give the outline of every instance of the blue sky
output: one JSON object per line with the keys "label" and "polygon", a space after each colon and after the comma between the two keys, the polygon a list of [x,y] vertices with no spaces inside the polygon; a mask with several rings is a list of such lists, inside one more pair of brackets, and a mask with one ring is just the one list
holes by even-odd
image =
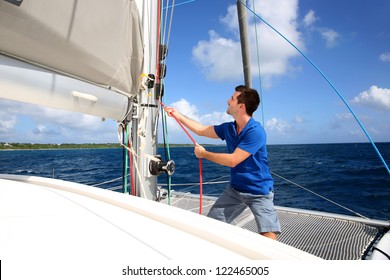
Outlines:
{"label": "blue sky", "polygon": [[[390,2],[386,0],[357,0],[352,2],[331,0],[325,1],[301,0],[266,0],[256,1],[248,0],[251,8],[304,52],[321,70],[340,92],[375,142],[390,142],[390,17]],[[337,94],[306,59],[268,27],[258,20],[248,11],[252,65],[253,85],[262,95],[262,105],[254,116],[266,129],[269,144],[364,142],[369,141]],[[164,103],[175,107],[188,116],[205,124],[217,124],[231,119],[226,113],[227,100],[233,92],[236,85],[243,83],[243,77],[235,1],[220,1],[197,0],[175,7],[169,41]],[[105,142],[117,142],[117,122],[110,120],[102,122],[100,118],[30,105],[0,99],[0,142],[66,143]],[[190,139],[170,117],[169,122],[170,143],[190,143]],[[210,141],[195,137],[199,143],[223,143],[217,140]]]}

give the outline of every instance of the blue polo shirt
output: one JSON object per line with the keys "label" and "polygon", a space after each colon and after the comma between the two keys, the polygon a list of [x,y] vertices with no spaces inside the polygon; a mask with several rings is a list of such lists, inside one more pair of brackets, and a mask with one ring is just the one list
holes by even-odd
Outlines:
{"label": "blue polo shirt", "polygon": [[237,147],[251,154],[247,159],[231,169],[231,174],[230,183],[233,188],[241,192],[266,195],[273,189],[273,184],[274,182],[268,166],[268,154],[266,148],[266,133],[260,123],[251,118],[242,131],[237,136],[236,129],[236,122],[229,122],[214,126],[214,129],[219,138],[226,141],[227,146],[229,153],[233,153]]}

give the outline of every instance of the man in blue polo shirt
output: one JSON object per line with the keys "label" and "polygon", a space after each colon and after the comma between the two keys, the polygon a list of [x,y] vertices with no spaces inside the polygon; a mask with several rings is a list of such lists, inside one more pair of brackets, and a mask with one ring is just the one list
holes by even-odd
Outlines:
{"label": "man in blue polo shirt", "polygon": [[169,115],[174,115],[184,125],[198,135],[213,138],[219,138],[226,141],[228,153],[217,153],[208,151],[203,147],[197,144],[194,151],[197,158],[203,158],[222,165],[231,167],[231,174],[230,185],[220,196],[210,210],[208,216],[224,222],[230,223],[248,207],[249,207],[254,215],[258,228],[259,233],[265,236],[276,240],[280,229],[280,224],[274,208],[273,199],[273,190],[274,182],[268,166],[268,156],[266,148],[266,134],[261,124],[251,117],[261,101],[256,90],[241,85],[236,87],[234,93],[228,101],[227,113],[234,118],[234,122],[229,122],[213,126],[205,126],[181,114],[173,108],[167,107],[165,109]]}

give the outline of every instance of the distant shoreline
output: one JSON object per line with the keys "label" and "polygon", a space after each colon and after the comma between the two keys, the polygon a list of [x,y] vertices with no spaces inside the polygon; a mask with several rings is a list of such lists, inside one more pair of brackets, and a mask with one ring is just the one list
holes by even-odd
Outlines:
{"label": "distant shoreline", "polygon": [[[43,144],[21,143],[8,143],[0,142],[0,150],[6,151],[19,150],[57,150],[62,149],[60,150],[67,149],[97,149],[118,148],[123,147],[118,143],[103,143],[97,144],[91,143],[77,144],[73,143],[59,144]],[[193,144],[170,144],[170,147],[193,147]],[[163,147],[163,144],[159,144],[158,147]],[[206,144],[205,146],[211,146]],[[217,145],[212,145],[215,146]]]}
{"label": "distant shoreline", "polygon": [[94,144],[90,143],[86,144],[76,144],[72,143],[64,144],[42,144],[22,143],[0,143],[0,150],[41,150],[64,149],[85,149],[108,148],[121,148],[120,144],[114,143]]}
{"label": "distant shoreline", "polygon": [[[48,150],[81,149],[98,149],[119,148],[123,147],[118,143],[91,143],[77,144],[73,143],[57,144],[43,144],[21,143],[10,143],[0,142],[0,151],[26,150]],[[293,145],[321,145],[344,144],[371,144],[368,142],[359,142],[355,143],[324,143],[302,144],[269,144],[266,146]],[[193,144],[169,144],[169,148],[180,147],[193,147]],[[225,146],[225,144],[199,144],[206,147],[215,146]],[[160,148],[164,147],[164,145],[160,143],[158,146]],[[389,143],[387,142],[377,142],[377,144]]]}

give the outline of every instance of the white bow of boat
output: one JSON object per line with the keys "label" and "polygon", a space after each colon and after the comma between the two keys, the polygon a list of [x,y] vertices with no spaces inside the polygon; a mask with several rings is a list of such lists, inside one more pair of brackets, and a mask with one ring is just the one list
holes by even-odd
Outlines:
{"label": "white bow of boat", "polygon": [[89,258],[96,254],[129,260],[186,260],[203,258],[201,260],[268,259],[290,260],[303,259],[318,259],[317,257],[279,242],[274,241],[249,231],[208,218],[204,216],[160,203],[107,190],[55,179],[14,175],[0,175],[0,186],[0,259],[20,255],[33,257],[46,256],[57,257],[63,255],[75,255],[79,258]]}

